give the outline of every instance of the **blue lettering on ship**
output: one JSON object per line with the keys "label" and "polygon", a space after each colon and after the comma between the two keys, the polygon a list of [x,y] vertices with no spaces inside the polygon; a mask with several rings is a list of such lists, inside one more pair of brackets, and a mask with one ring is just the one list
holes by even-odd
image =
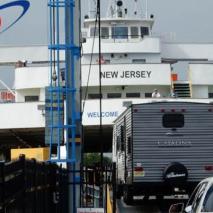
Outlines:
{"label": "blue lettering on ship", "polygon": [[[118,111],[113,111],[111,112],[103,112],[101,113],[102,117],[108,117],[106,118],[111,117],[118,117],[118,113],[119,115]],[[88,118],[96,118],[100,117],[100,112],[88,112],[87,114]]]}

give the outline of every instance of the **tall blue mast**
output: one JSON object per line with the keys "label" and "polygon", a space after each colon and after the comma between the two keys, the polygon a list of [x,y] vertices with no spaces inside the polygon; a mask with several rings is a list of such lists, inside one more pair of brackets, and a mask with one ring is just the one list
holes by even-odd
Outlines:
{"label": "tall blue mast", "polygon": [[[48,127],[49,131],[50,157],[50,161],[67,163],[67,166],[70,171],[73,171],[80,168],[80,162],[81,150],[80,145],[76,143],[79,139],[81,130],[80,107],[80,0],[49,0],[50,22],[50,43],[49,47],[50,51],[50,63],[51,83],[47,92],[49,95],[49,116],[50,118]],[[69,182],[73,183],[69,188],[69,196],[70,212],[75,213],[80,199],[79,190],[79,186],[77,186],[77,182],[79,179],[75,172],[70,173]],[[60,149],[62,143],[64,143],[66,147],[66,151],[65,156],[61,156]],[[54,145],[57,149],[57,155],[53,158]],[[65,56],[65,63],[62,61]]]}

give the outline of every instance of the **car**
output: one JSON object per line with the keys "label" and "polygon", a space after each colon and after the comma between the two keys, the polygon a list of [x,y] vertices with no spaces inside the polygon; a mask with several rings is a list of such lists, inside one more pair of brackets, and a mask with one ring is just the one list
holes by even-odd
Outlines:
{"label": "car", "polygon": [[209,212],[213,213],[213,177],[209,177],[201,181],[197,186],[190,197],[187,203],[185,209],[184,207],[184,203],[180,203],[174,204],[170,206],[169,213],[211,213]]}

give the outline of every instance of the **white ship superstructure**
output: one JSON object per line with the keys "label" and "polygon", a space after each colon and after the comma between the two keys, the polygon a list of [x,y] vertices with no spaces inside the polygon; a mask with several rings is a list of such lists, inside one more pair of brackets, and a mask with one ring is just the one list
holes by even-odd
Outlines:
{"label": "white ship superstructure", "polygon": [[[91,149],[95,150],[99,141],[98,135],[100,119],[102,115],[104,142],[106,151],[110,151],[111,143],[113,121],[132,103],[139,103],[151,101],[156,101],[151,97],[154,89],[158,89],[161,95],[160,99],[167,100],[171,99],[171,91],[174,90],[176,100],[202,101],[210,102],[213,97],[213,65],[211,62],[213,55],[213,44],[184,44],[166,43],[161,40],[161,37],[153,36],[152,29],[154,22],[154,16],[152,15],[141,18],[137,15],[129,17],[128,12],[124,5],[115,1],[117,5],[109,17],[101,19],[101,59],[99,59],[98,44],[98,30],[95,18],[85,17],[82,33],[83,36],[82,41],[82,71],[81,75],[82,79],[82,117],[84,128],[86,148],[91,151]],[[4,53],[5,57],[0,60],[0,63],[14,63],[21,59],[29,61],[32,63],[16,63],[14,88],[15,98],[11,103],[4,103],[0,105],[0,135],[1,141],[5,142],[10,141],[10,145],[18,146],[19,145],[28,144],[35,146],[44,144],[45,112],[45,87],[49,86],[50,78],[50,68],[47,64],[49,59],[47,46],[41,46],[39,47],[22,47],[0,48],[0,53]],[[194,61],[189,63],[187,77],[179,80],[179,76],[172,67],[174,62],[181,61]],[[99,63],[101,64],[102,104],[102,112],[99,111],[99,97]],[[63,68],[61,72],[63,76]]]}

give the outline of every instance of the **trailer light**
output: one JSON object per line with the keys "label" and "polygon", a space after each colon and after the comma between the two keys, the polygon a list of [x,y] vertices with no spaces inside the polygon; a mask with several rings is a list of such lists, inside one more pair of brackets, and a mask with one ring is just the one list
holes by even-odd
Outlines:
{"label": "trailer light", "polygon": [[208,165],[203,167],[206,169],[204,170],[209,171],[213,171],[213,166],[212,165]]}
{"label": "trailer light", "polygon": [[171,112],[175,112],[175,109],[171,109]]}
{"label": "trailer light", "polygon": [[161,109],[162,114],[164,111],[165,113],[165,109]]}
{"label": "trailer light", "polygon": [[185,109],[181,109],[181,112],[185,112],[186,110]]}
{"label": "trailer light", "polygon": [[143,167],[136,167],[135,166],[134,171],[139,171],[137,172],[142,171],[144,170]]}
{"label": "trailer light", "polygon": [[212,109],[208,109],[209,112],[212,112]]}
{"label": "trailer light", "polygon": [[144,177],[145,176],[145,172],[142,166],[138,166],[134,167],[134,176],[137,177]]}

